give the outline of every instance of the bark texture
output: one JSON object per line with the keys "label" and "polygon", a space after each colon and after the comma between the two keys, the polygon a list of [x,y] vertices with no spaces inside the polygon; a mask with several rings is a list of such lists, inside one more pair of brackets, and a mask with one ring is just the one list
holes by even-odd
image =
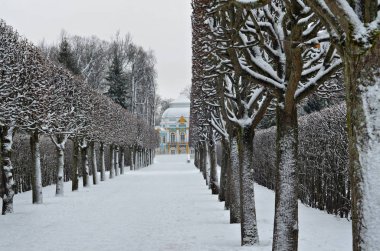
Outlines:
{"label": "bark texture", "polygon": [[104,144],[102,141],[100,144],[100,162],[101,166],[100,170],[101,170],[100,176],[100,180],[103,181],[105,181],[106,177],[105,170],[105,153]]}
{"label": "bark texture", "polygon": [[135,161],[134,156],[135,156],[133,147],[131,147],[129,156],[130,158],[130,169],[131,171],[134,170],[135,165]]}
{"label": "bark texture", "polygon": [[64,140],[63,136],[58,136],[57,139],[56,152],[58,161],[57,172],[56,191],[56,196],[63,196],[64,194],[64,151],[65,149],[64,144]]}
{"label": "bark texture", "polygon": [[120,172],[119,167],[119,147],[115,147],[115,155],[114,153],[115,163],[114,167],[115,169],[115,176],[118,176]]}
{"label": "bark texture", "polygon": [[230,197],[230,192],[232,171],[231,166],[232,168],[231,157],[231,151],[230,142],[226,142],[226,143],[223,147],[224,159],[226,172],[225,191],[225,209],[228,210],[230,209],[231,200]]}
{"label": "bark texture", "polygon": [[230,155],[230,151],[228,146],[228,142],[224,139],[222,139],[222,150],[221,169],[220,182],[219,193],[218,197],[219,201],[223,202],[224,200],[225,204],[225,208],[227,209],[228,208],[227,206],[226,191],[228,177],[227,176],[228,163],[230,160],[229,161]]}
{"label": "bark texture", "polygon": [[110,179],[114,178],[115,174],[115,167],[114,169],[115,165],[115,160],[114,156],[115,156],[114,146],[112,145],[110,145],[110,172],[109,177]]}
{"label": "bark texture", "polygon": [[78,173],[79,167],[79,160],[80,154],[79,143],[77,139],[74,139],[73,154],[73,162],[71,175],[72,185],[72,191],[77,191],[79,187]]}
{"label": "bark texture", "polygon": [[91,142],[91,152],[92,166],[93,182],[94,185],[98,184],[97,166],[97,158],[96,153],[95,142]]}
{"label": "bark texture", "polygon": [[120,162],[119,164],[120,174],[124,174],[124,169],[125,157],[125,153],[124,148],[120,148]]}
{"label": "bark texture", "polygon": [[297,191],[298,187],[297,166],[297,155],[298,137],[296,104],[294,104],[293,109],[290,109],[290,113],[288,113],[280,106],[277,107],[277,146],[277,165],[276,184],[274,229],[273,238],[273,251],[296,251],[298,247],[298,196]]}
{"label": "bark texture", "polygon": [[197,146],[195,149],[194,159],[194,163],[195,167],[199,169],[199,151]]}
{"label": "bark texture", "polygon": [[258,243],[259,239],[257,225],[255,205],[254,182],[254,177],[252,159],[253,147],[254,129],[249,127],[241,128],[239,135],[239,161],[240,193],[240,204],[241,226],[241,246],[251,246]]}
{"label": "bark texture", "polygon": [[89,166],[88,154],[89,148],[87,143],[84,139],[83,141],[80,147],[81,147],[81,159],[82,169],[83,183],[83,187],[89,187],[90,185]]}
{"label": "bark texture", "polygon": [[207,160],[206,162],[207,155],[206,150],[204,146],[204,143],[201,143],[200,152],[200,170],[202,173],[203,177],[205,180],[206,181],[206,185],[208,184],[207,181]]}
{"label": "bark texture", "polygon": [[39,132],[36,130],[31,133],[31,135],[30,139],[32,154],[33,171],[32,194],[32,200],[33,204],[42,204],[43,202],[42,189],[42,177],[41,170],[40,151]]}
{"label": "bark texture", "polygon": [[213,195],[214,194],[218,194],[219,192],[219,185],[217,169],[216,150],[215,142],[213,139],[210,141],[209,148],[210,166],[210,187]]}
{"label": "bark texture", "polygon": [[353,251],[368,250],[375,250],[379,248],[380,244],[380,238],[377,237],[380,230],[380,219],[378,215],[380,208],[379,184],[380,180],[380,106],[380,39],[378,38],[375,47],[363,54],[360,47],[353,43],[349,44],[345,50],[345,77],[346,87],[349,148],[352,206],[352,215],[353,247]]}
{"label": "bark texture", "polygon": [[240,190],[239,165],[238,146],[238,142],[236,137],[231,138],[231,172],[229,188],[230,210],[230,223],[239,223],[241,222],[240,213]]}
{"label": "bark texture", "polygon": [[1,193],[3,201],[2,212],[3,215],[13,213],[13,199],[15,192],[15,184],[13,176],[13,168],[11,160],[14,129],[14,127],[10,127],[4,126],[6,127],[1,128],[1,146],[2,168],[1,179],[2,191]]}

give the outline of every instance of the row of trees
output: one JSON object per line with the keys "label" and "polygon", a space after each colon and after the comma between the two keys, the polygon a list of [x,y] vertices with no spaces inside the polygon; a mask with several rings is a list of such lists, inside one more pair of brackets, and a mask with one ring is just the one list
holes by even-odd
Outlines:
{"label": "row of trees", "polygon": [[[253,245],[259,242],[255,211],[253,159],[255,130],[269,108],[276,113],[276,139],[275,143],[276,169],[274,174],[276,195],[273,240],[273,250],[298,250],[298,229],[299,153],[300,142],[297,117],[299,104],[316,91],[330,96],[341,89],[336,80],[340,74],[344,74],[347,105],[349,154],[354,250],[373,250],[380,244],[373,238],[378,230],[378,218],[370,208],[376,208],[379,203],[377,193],[377,170],[380,138],[378,133],[379,103],[379,48],[380,12],[375,11],[379,6],[378,0],[360,1],[311,0],[299,1],[259,0],[246,1],[242,0],[229,1],[219,0],[193,0],[193,77],[191,97],[191,143],[196,149],[196,164],[203,172],[207,182],[211,188],[218,182],[215,172],[214,156],[215,140],[220,139],[223,147],[222,173],[219,190],[213,189],[213,193],[220,192],[219,198],[226,201],[226,208],[230,209],[231,223],[241,222],[241,245]],[[210,170],[205,166],[207,154],[210,159]]]}
{"label": "row of trees", "polygon": [[[55,146],[57,162],[56,173],[56,195],[63,195],[65,156],[66,143],[70,139],[74,142],[72,172],[71,177],[73,190],[78,190],[78,169],[82,169],[83,185],[90,185],[88,156],[92,154],[93,184],[97,183],[97,167],[95,153],[95,142],[100,148],[100,161],[101,181],[105,176],[104,145],[110,145],[111,153],[109,167],[111,179],[118,171],[120,166],[122,173],[124,166],[124,154],[126,150],[134,152],[128,155],[134,157],[132,164],[152,161],[153,150],[156,146],[157,140],[156,134],[152,126],[143,117],[132,114],[109,98],[92,89],[81,76],[74,75],[59,65],[44,57],[40,50],[24,39],[1,19],[0,22],[0,98],[1,164],[1,193],[3,201],[2,214],[13,213],[13,199],[15,192],[15,183],[11,158],[13,141],[16,131],[22,134],[28,134],[30,138],[33,199],[33,203],[43,203],[42,184],[40,138],[45,135],[50,137]],[[81,160],[77,159],[80,152]]]}

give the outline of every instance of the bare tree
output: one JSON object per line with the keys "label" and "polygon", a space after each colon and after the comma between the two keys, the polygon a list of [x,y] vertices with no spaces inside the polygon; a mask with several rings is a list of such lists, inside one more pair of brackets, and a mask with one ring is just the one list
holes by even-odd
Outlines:
{"label": "bare tree", "polygon": [[378,172],[374,171],[378,165],[379,145],[378,123],[379,113],[378,104],[380,77],[379,53],[380,23],[379,1],[375,0],[361,1],[333,1],[327,0],[315,1],[305,0],[327,27],[332,39],[332,43],[336,47],[344,62],[344,69],[347,105],[348,136],[349,140],[352,202],[353,238],[353,250],[371,250],[380,245],[378,238],[373,238],[379,231],[379,218],[374,210],[368,210],[379,203],[379,197],[375,195],[379,177]]}
{"label": "bare tree", "polygon": [[[30,142],[32,153],[32,178],[30,182],[33,192],[33,203],[43,203],[42,186],[43,178],[41,168],[41,135],[49,135],[55,144],[58,161],[56,175],[52,175],[53,171],[49,169],[49,179],[54,180],[57,185],[56,194],[63,195],[64,153],[66,141],[70,138],[74,141],[73,154],[72,181],[72,190],[78,190],[78,165],[82,165],[83,184],[88,187],[90,173],[88,157],[88,148],[92,144],[92,170],[94,183],[96,183],[97,170],[94,152],[95,143],[100,141],[101,149],[101,175],[104,179],[105,168],[104,153],[104,144],[110,144],[118,148],[136,145],[146,154],[141,155],[141,160],[146,166],[149,162],[147,153],[157,146],[157,137],[152,128],[153,115],[149,120],[136,117],[109,99],[92,90],[81,77],[73,77],[71,73],[42,56],[40,50],[18,35],[12,28],[0,19],[0,48],[2,52],[0,56],[1,63],[0,70],[0,111],[1,155],[2,164],[1,175],[1,193],[3,201],[3,214],[13,213],[13,197],[15,193],[15,184],[11,156],[13,139],[16,129],[30,134]],[[118,170],[119,166],[112,166],[110,170]],[[121,170],[124,163],[120,163]],[[22,170],[28,170],[24,166]],[[24,173],[25,177],[30,173]],[[148,94],[152,96],[152,91]],[[56,180],[52,177],[57,176]]]}

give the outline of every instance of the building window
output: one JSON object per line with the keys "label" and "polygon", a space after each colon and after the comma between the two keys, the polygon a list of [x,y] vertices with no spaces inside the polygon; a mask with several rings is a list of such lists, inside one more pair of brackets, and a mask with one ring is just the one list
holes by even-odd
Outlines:
{"label": "building window", "polygon": [[180,138],[181,143],[184,143],[185,141],[185,133],[181,133]]}
{"label": "building window", "polygon": [[162,143],[166,143],[166,137],[164,135],[162,138]]}
{"label": "building window", "polygon": [[176,141],[176,137],[175,133],[171,133],[170,137],[170,141],[171,143],[175,143]]}

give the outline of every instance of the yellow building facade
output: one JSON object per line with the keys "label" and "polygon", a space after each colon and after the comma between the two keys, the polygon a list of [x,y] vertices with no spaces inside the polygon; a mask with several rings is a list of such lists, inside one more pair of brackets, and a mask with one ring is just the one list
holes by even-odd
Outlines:
{"label": "yellow building facade", "polygon": [[163,113],[160,126],[155,128],[160,132],[160,147],[156,151],[157,154],[191,154],[193,150],[189,148],[189,130],[190,108],[190,100],[184,96],[180,96],[180,97],[171,103],[170,104],[168,109]]}

